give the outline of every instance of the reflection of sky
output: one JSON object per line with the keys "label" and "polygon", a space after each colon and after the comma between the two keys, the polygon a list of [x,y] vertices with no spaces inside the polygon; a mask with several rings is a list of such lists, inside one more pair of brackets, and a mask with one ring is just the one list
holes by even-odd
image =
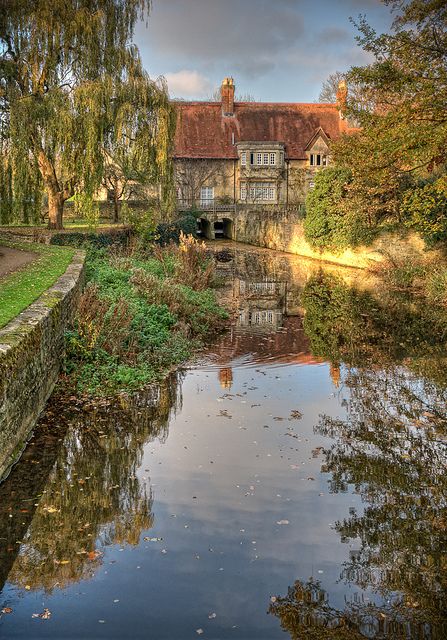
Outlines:
{"label": "reflection of sky", "polygon": [[[312,431],[320,413],[344,415],[326,364],[310,366],[244,367],[233,371],[232,389],[221,389],[217,369],[189,370],[183,383],[183,408],[171,421],[168,440],[163,444],[157,441],[146,444],[139,477],[152,485],[154,496],[154,528],[143,535],[164,538],[159,542],[142,542],[137,548],[109,547],[102,565],[94,579],[73,586],[46,598],[40,593],[28,594],[20,606],[20,624],[11,628],[11,637],[42,637],[75,638],[133,638],[176,639],[197,637],[196,629],[203,628],[205,638],[271,639],[284,637],[277,619],[266,615],[271,595],[284,595],[295,580],[315,576],[331,593],[331,605],[343,607],[344,585],[337,585],[342,563],[349,557],[349,546],[341,544],[332,524],[347,515],[349,505],[361,508],[359,498],[349,494],[328,496],[327,475],[320,474],[321,454],[314,458],[311,451],[329,442]],[[47,605],[53,613],[50,627],[30,618],[33,612],[42,610]],[[301,411],[303,418],[288,420],[293,410]],[[68,619],[75,634],[66,635]],[[19,602],[13,598],[12,607],[19,607]],[[285,519],[289,524],[276,524]],[[207,617],[216,612],[214,620]]]}

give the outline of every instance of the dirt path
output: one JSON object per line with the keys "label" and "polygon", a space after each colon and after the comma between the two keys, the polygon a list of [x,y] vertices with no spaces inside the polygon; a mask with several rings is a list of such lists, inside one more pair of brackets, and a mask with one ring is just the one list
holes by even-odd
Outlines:
{"label": "dirt path", "polygon": [[4,276],[19,269],[25,265],[35,260],[37,257],[36,253],[24,251],[2,246],[0,246],[0,279]]}

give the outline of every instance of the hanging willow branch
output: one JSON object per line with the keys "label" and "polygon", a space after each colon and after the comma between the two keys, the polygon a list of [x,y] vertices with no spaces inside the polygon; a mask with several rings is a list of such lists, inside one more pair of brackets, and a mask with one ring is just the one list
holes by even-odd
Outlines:
{"label": "hanging willow branch", "polygon": [[154,181],[171,182],[170,149],[174,133],[175,119],[164,82],[151,80],[143,70],[137,49],[131,42],[135,21],[149,12],[150,0],[37,0],[33,2],[6,0],[7,10],[0,19],[0,104],[3,136],[7,143],[12,174],[13,199],[18,200],[19,176],[26,170],[36,183],[41,183],[47,194],[50,227],[61,228],[64,202],[76,192],[83,192],[91,198],[100,185],[107,156],[124,155],[135,169],[144,172]]}

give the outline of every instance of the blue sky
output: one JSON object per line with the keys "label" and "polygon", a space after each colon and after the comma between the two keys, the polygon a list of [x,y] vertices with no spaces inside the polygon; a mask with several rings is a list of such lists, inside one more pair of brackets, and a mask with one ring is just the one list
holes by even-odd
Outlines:
{"label": "blue sky", "polygon": [[205,99],[219,85],[225,76],[234,76],[237,93],[250,94],[260,101],[308,102],[317,101],[322,82],[334,71],[344,71],[354,64],[364,64],[369,60],[355,41],[356,29],[349,19],[365,15],[369,23],[380,32],[389,30],[392,18],[389,8],[378,0],[153,0],[153,8],[147,24],[140,22],[136,27],[135,40],[140,50],[145,68],[153,78],[162,75],[167,79],[171,96],[189,99]]}

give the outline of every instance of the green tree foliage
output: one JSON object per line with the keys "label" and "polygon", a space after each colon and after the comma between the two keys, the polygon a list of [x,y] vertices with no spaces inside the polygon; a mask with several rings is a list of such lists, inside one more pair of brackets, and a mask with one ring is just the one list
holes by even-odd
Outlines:
{"label": "green tree foliage", "polygon": [[375,226],[385,219],[399,220],[402,193],[414,180],[444,166],[447,159],[446,147],[447,133],[447,4],[441,0],[413,0],[406,2],[399,0],[384,0],[397,13],[391,33],[378,35],[362,17],[358,25],[360,32],[358,43],[374,59],[371,64],[361,67],[353,67],[347,75],[348,83],[360,88],[364,99],[360,102],[353,97],[348,98],[347,116],[359,123],[362,129],[353,135],[347,136],[334,145],[334,157],[337,162],[352,169],[353,177],[347,202],[351,210],[365,210]]}
{"label": "green tree foliage", "polygon": [[366,217],[362,211],[352,211],[345,203],[352,176],[350,169],[332,166],[318,172],[315,177],[315,186],[308,194],[306,200],[306,217],[304,223],[305,237],[312,246],[320,250],[337,250],[367,242],[371,237],[373,230]]}
{"label": "green tree foliage", "polygon": [[409,227],[414,228],[424,236],[429,244],[447,240],[447,176],[445,175],[435,181],[406,192],[403,199],[402,208],[402,212],[405,218],[405,222]]}
{"label": "green tree foliage", "polygon": [[138,52],[131,42],[134,22],[149,9],[149,0],[38,0],[34,2],[9,0],[0,25],[0,85],[2,132],[7,141],[13,172],[13,189],[17,193],[20,187],[19,175],[24,171],[32,175],[38,173],[48,197],[49,227],[61,228],[64,202],[76,192],[83,191],[91,198],[100,185],[107,155],[113,155],[117,147],[131,153],[135,168],[150,168],[154,178],[166,179],[170,172],[170,143],[173,133],[174,117],[164,82],[152,82],[142,68]]}

